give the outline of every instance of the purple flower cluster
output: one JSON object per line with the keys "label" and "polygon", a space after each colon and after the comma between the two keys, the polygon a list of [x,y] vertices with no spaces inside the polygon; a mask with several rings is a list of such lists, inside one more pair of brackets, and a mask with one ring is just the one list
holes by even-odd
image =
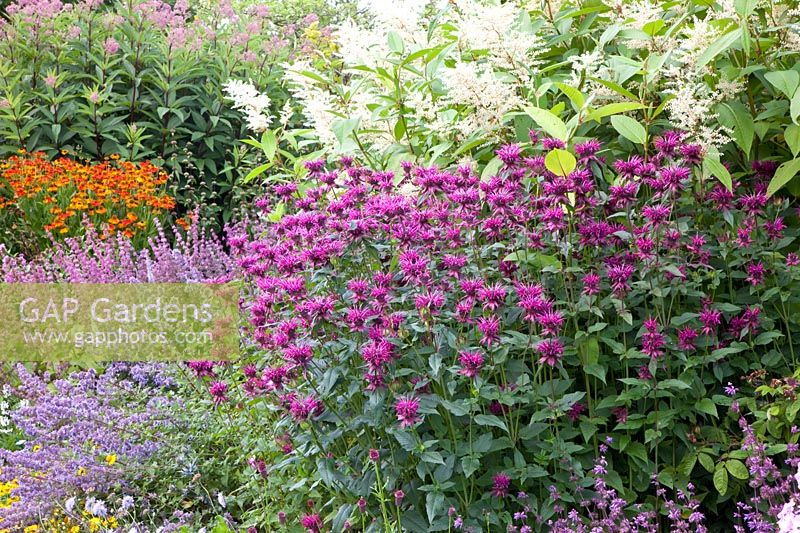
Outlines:
{"label": "purple flower cluster", "polygon": [[12,422],[25,436],[24,445],[18,450],[0,449],[0,459],[3,463],[0,481],[18,480],[18,488],[12,491],[12,496],[20,499],[8,507],[0,508],[0,517],[4,525],[27,525],[49,514],[71,496],[95,494],[104,495],[124,484],[135,468],[158,449],[158,432],[165,431],[170,423],[169,401],[163,393],[175,383],[166,364],[142,363],[137,364],[113,363],[99,373],[92,369],[61,376],[47,372],[41,375],[30,373],[22,364],[15,367],[19,384],[12,391],[21,401],[12,414]]}

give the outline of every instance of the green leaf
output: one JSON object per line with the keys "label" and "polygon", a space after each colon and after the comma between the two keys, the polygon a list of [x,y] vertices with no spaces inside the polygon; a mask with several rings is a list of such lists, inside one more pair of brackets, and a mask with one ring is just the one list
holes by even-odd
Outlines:
{"label": "green leaf", "polygon": [[404,48],[402,37],[398,33],[394,31],[390,31],[388,34],[388,41],[389,49],[393,52],[403,54]]}
{"label": "green leaf", "polygon": [[730,474],[739,479],[744,480],[748,479],[749,475],[749,471],[743,462],[739,460],[735,459],[730,459],[725,462],[725,467]]}
{"label": "green leaf", "polygon": [[703,413],[710,415],[714,417],[718,417],[717,408],[713,401],[709,398],[703,398],[695,404],[695,409]]}
{"label": "green leaf", "polygon": [[800,90],[797,90],[792,98],[790,102],[790,116],[793,122],[798,123],[798,119],[800,116]]}
{"label": "green leaf", "polygon": [[274,131],[270,130],[266,130],[262,135],[261,142],[261,147],[266,157],[268,162],[273,162],[277,149],[278,144],[276,135]]}
{"label": "green leaf", "polygon": [[424,531],[428,530],[429,525],[418,511],[413,508],[403,513],[401,520],[402,527],[407,531]]}
{"label": "green leaf", "polygon": [[700,453],[698,456],[699,461],[704,468],[710,473],[714,471],[715,466],[712,457],[704,453]]}
{"label": "green leaf", "polygon": [[479,414],[474,417],[474,422],[479,425],[496,427],[501,429],[507,433],[508,431],[506,424],[501,419],[494,415],[489,415]]}
{"label": "green leaf", "polygon": [[707,154],[703,160],[703,171],[704,175],[716,177],[729,191],[732,191],[732,179],[730,173],[720,161]]}
{"label": "green leaf", "polygon": [[404,450],[411,452],[417,449],[417,443],[413,436],[409,433],[398,429],[393,432],[395,438]]}
{"label": "green leaf", "polygon": [[568,132],[566,124],[557,116],[551,112],[547,110],[535,107],[525,107],[524,110],[546,133],[552,137],[560,139],[566,142],[568,139]]}
{"label": "green leaf", "polygon": [[497,174],[497,173],[504,163],[497,157],[495,157],[487,163],[483,170],[481,174],[481,180],[486,181],[490,178]]}
{"label": "green leaf", "polygon": [[556,175],[563,176],[567,176],[574,171],[577,165],[576,158],[568,151],[561,149],[554,149],[549,152],[545,158],[545,164],[546,168]]}
{"label": "green leaf", "polygon": [[646,447],[642,443],[634,441],[627,445],[623,451],[630,456],[635,457],[646,463],[648,460]]}
{"label": "green leaf", "polygon": [[466,478],[468,478],[475,472],[480,468],[480,463],[479,459],[473,456],[463,456],[461,462],[463,471]]}
{"label": "green leaf", "polygon": [[776,171],[774,176],[768,185],[766,194],[768,198],[773,195],[790,181],[800,170],[800,158],[797,158],[780,165]]}
{"label": "green leaf", "polygon": [[800,127],[796,124],[790,124],[784,132],[784,138],[788,146],[791,151],[792,155],[796,157],[800,151]]}
{"label": "green leaf", "polygon": [[755,133],[755,127],[753,119],[750,112],[744,105],[739,102],[723,103],[718,108],[720,117],[720,121],[723,125],[734,129],[734,140],[739,147],[749,156]]}
{"label": "green leaf", "polygon": [[426,499],[426,511],[430,522],[433,522],[435,517],[444,509],[445,497],[443,493],[439,491],[428,492]]}
{"label": "green leaf", "polygon": [[254,168],[243,178],[242,182],[246,184],[248,183],[263,173],[271,167],[273,163],[269,162],[271,163],[266,163]]}
{"label": "green leaf", "polygon": [[421,454],[420,458],[424,462],[434,464],[445,464],[442,456],[439,452],[433,451],[426,451]]}
{"label": "green leaf", "polygon": [[800,84],[800,73],[794,70],[784,70],[782,71],[774,71],[766,73],[764,76],[772,85],[790,99],[795,95],[797,89]]}
{"label": "green leaf", "polygon": [[582,421],[579,426],[583,437],[585,442],[587,443],[591,440],[592,436],[596,433],[598,428],[593,424],[586,421]]}
{"label": "green leaf", "polygon": [[546,267],[552,267],[553,269],[560,270],[562,264],[556,256],[525,250],[519,250],[507,255],[504,259],[504,261],[515,262],[522,262],[533,266],[542,269]]}
{"label": "green leaf", "polygon": [[635,143],[645,145],[647,136],[645,128],[637,121],[630,117],[622,115],[615,115],[611,117],[611,124],[617,132],[627,139]]}
{"label": "green leaf", "polygon": [[696,68],[699,69],[703,67],[718,55],[726,50],[734,44],[741,37],[742,33],[741,27],[737,27],[736,29],[716,39],[699,57],[696,64]]}
{"label": "green leaf", "polygon": [[677,379],[668,379],[659,382],[658,384],[659,388],[664,389],[675,389],[682,390],[689,389],[692,387],[684,381]]}
{"label": "green leaf", "polygon": [[749,17],[753,12],[757,6],[759,0],[735,0],[734,5],[737,13],[742,19]]}
{"label": "green leaf", "polygon": [[333,122],[331,128],[340,144],[344,144],[345,140],[357,129],[360,123],[360,118],[352,118],[350,119],[338,119]]}
{"label": "green leaf", "polygon": [[583,94],[577,89],[571,86],[564,83],[557,83],[556,86],[568,97],[575,107],[577,111],[578,110],[582,109],[585,103],[585,98]]}
{"label": "green leaf", "polygon": [[726,469],[720,463],[716,469],[713,476],[713,482],[715,487],[720,495],[725,495],[728,489],[728,473]]}
{"label": "green leaf", "polygon": [[637,102],[618,102],[605,105],[589,113],[588,118],[599,122],[604,117],[626,112],[645,108],[646,106]]}

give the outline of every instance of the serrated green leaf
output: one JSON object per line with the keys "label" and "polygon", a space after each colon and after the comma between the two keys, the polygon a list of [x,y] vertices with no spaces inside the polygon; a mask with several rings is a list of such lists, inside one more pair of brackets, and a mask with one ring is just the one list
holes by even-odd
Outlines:
{"label": "serrated green leaf", "polygon": [[501,429],[507,433],[508,431],[507,427],[504,421],[494,415],[479,414],[474,417],[474,422],[479,425],[496,427]]}

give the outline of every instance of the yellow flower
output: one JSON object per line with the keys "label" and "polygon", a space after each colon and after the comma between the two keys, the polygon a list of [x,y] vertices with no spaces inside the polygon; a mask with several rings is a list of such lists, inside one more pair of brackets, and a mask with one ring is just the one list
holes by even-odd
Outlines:
{"label": "yellow flower", "polygon": [[37,452],[41,449],[41,445],[37,444],[33,446],[32,450],[33,452]]}
{"label": "yellow flower", "polygon": [[39,531],[39,526],[34,524],[34,525],[27,526],[24,530],[24,533],[35,533]]}
{"label": "yellow flower", "polygon": [[116,463],[117,457],[115,454],[107,454],[105,458],[105,462],[110,466],[112,466]]}
{"label": "yellow flower", "polygon": [[87,471],[84,467],[79,467],[76,472],[77,477],[78,476],[82,476],[86,475]]}

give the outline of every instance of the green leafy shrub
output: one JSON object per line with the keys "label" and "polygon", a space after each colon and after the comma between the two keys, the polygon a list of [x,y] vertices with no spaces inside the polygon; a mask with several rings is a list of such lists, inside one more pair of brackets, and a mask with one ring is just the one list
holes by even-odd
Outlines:
{"label": "green leafy shrub", "polygon": [[113,3],[107,6],[82,3],[71,5],[58,2],[20,2],[9,7],[10,20],[2,26],[0,81],[0,153],[12,153],[19,149],[44,152],[53,157],[66,150],[78,156],[99,159],[116,154],[129,161],[150,160],[170,173],[174,195],[187,209],[202,203],[209,215],[227,222],[240,198],[236,180],[247,152],[235,142],[245,131],[240,115],[223,104],[222,86],[230,77],[246,77],[268,89],[275,109],[279,109],[286,97],[278,82],[282,71],[279,65],[292,54],[330,53],[327,33],[313,14],[289,26],[275,26],[267,5],[255,4],[238,12],[223,1],[197,13],[185,2],[138,1]]}

